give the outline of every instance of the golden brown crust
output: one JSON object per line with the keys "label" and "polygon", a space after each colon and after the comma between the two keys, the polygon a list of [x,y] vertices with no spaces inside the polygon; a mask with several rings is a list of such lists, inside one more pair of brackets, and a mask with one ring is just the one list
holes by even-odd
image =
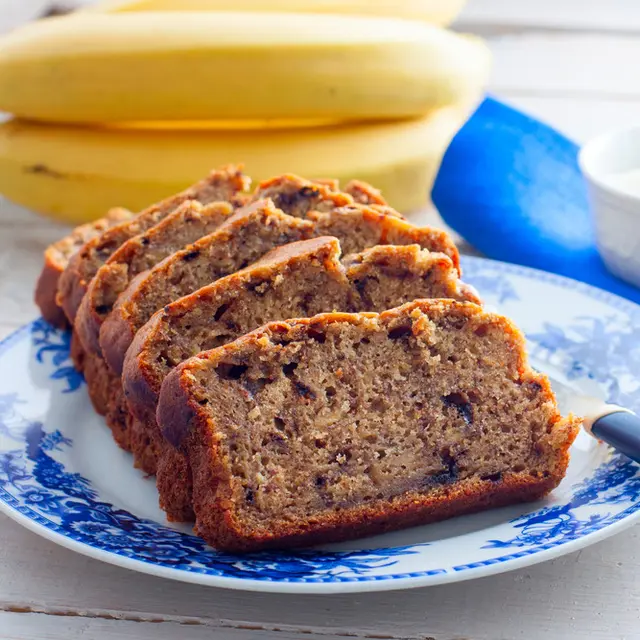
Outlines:
{"label": "golden brown crust", "polygon": [[[361,218],[363,226],[379,229],[379,238],[375,244],[403,245],[415,244],[428,249],[444,253],[450,257],[459,274],[462,275],[458,250],[448,233],[444,230],[433,227],[417,227],[404,219],[390,213],[387,207],[380,207],[356,204],[343,207],[329,213],[312,211],[306,218],[316,223],[319,233],[324,233],[327,227],[333,224],[332,216],[341,215],[348,216],[356,215]],[[344,254],[352,252],[351,248],[343,245]]]}
{"label": "golden brown crust", "polygon": [[157,472],[156,480],[159,496],[159,506],[164,510],[168,520],[172,522],[195,522],[195,516],[192,501],[192,477],[191,468],[186,455],[175,449],[163,439],[160,444],[161,452],[157,459]]}
{"label": "golden brown crust", "polygon": [[56,303],[55,296],[57,289],[60,276],[65,267],[53,259],[48,248],[44,254],[44,265],[37,282],[34,296],[34,300],[39,309],[43,318],[53,326],[61,329],[65,329],[69,327],[69,323],[63,310]]}
{"label": "golden brown crust", "polygon": [[70,356],[74,366],[79,372],[84,372],[85,356],[85,352],[83,346],[74,331],[71,335],[70,348]]}
{"label": "golden brown crust", "polygon": [[[556,487],[561,478],[533,478],[524,474],[512,474],[497,482],[487,480],[463,481],[457,485],[445,488],[438,495],[411,494],[405,495],[393,501],[361,506],[348,511],[332,514],[323,519],[310,531],[302,524],[294,524],[285,532],[276,530],[257,536],[253,532],[244,530],[228,509],[222,510],[213,524],[213,530],[196,525],[195,532],[217,549],[228,552],[241,553],[270,549],[279,549],[333,543],[369,536],[378,535],[414,526],[428,524],[454,517],[494,508],[541,499]],[[200,474],[198,455],[194,455],[193,474]],[[215,504],[213,509],[220,509],[222,504]]]}
{"label": "golden brown crust", "polygon": [[357,180],[351,180],[345,187],[344,191],[352,197],[356,203],[368,205],[377,205],[388,206],[387,202],[382,195],[380,191],[369,184],[365,182]]}
{"label": "golden brown crust", "polygon": [[110,429],[117,444],[126,451],[131,451],[131,433],[130,429],[131,421],[131,417],[126,403],[126,399],[123,392],[120,378],[114,375],[107,367],[110,382],[108,402],[105,414],[105,420],[107,425]]}
{"label": "golden brown crust", "polygon": [[129,315],[124,303],[131,298],[138,290],[140,284],[145,281],[148,274],[143,272],[133,279],[119,297],[119,303],[101,327],[100,338],[102,354],[109,369],[117,375],[121,375],[126,353],[138,333],[136,325],[129,321]]}
{"label": "golden brown crust", "polygon": [[[110,396],[114,383],[113,377],[105,364],[103,359],[91,353],[87,353],[82,347],[80,351],[82,362],[83,370],[85,378],[92,381],[91,387],[88,386],[88,394],[95,411],[102,416],[106,414]],[[76,340],[76,345],[80,342]]]}
{"label": "golden brown crust", "polygon": [[61,328],[69,328],[69,323],[65,314],[56,301],[59,279],[72,255],[80,249],[85,242],[101,234],[108,228],[131,218],[135,214],[123,208],[114,208],[104,217],[92,223],[85,224],[77,227],[67,236],[47,247],[44,253],[44,265],[37,282],[35,290],[35,301],[44,319],[54,326]]}

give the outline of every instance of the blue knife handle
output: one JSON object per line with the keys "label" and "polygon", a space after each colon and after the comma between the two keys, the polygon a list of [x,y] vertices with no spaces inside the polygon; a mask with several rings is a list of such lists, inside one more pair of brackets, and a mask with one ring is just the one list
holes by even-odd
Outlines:
{"label": "blue knife handle", "polygon": [[640,462],[640,417],[632,413],[618,411],[618,412],[608,414],[601,417],[596,420],[591,427],[592,434],[597,438],[607,443],[617,450],[630,458],[636,462]]}

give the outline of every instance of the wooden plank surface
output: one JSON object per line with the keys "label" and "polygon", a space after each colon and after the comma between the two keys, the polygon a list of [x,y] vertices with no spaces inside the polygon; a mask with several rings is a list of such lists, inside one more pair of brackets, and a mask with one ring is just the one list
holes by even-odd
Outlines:
{"label": "wooden plank surface", "polygon": [[481,33],[495,33],[501,31],[527,31],[544,29],[550,31],[611,31],[627,33],[640,31],[640,3],[634,0],[470,0],[457,23],[462,28]]}
{"label": "wooden plank surface", "polygon": [[[359,637],[416,638],[431,636],[440,640],[458,638],[488,640],[535,637],[551,640],[558,638],[582,638],[581,631],[588,630],[591,640],[635,637],[629,633],[640,626],[640,591],[636,571],[640,560],[640,527],[635,527],[617,537],[556,560],[517,571],[470,582],[399,592],[329,596],[300,596],[237,592],[167,581],[107,565],[60,548],[10,522],[3,526],[3,542],[0,548],[0,611],[17,609],[61,615],[76,613],[87,618],[117,617],[147,626],[147,621],[161,619],[177,624],[197,624],[220,629],[237,629],[253,624],[258,638],[280,638],[275,627],[317,636],[355,634]],[[154,634],[155,628],[143,633]]]}
{"label": "wooden plank surface", "polygon": [[[634,639],[640,637],[640,526],[578,553],[520,571],[471,582],[397,593],[321,597],[256,594],[209,589],[140,575],[74,554],[38,537],[0,515],[0,638],[36,639],[45,638],[183,638],[187,640],[213,637],[232,640],[257,637],[267,640],[295,638],[418,638],[492,640],[519,638],[570,639]],[[640,122],[640,76],[634,69],[640,53],[640,2],[633,0],[472,0],[459,21],[459,29],[476,31],[486,36],[496,59],[489,91],[556,126],[578,142],[611,127]],[[7,203],[0,203],[0,337],[36,316],[31,287],[40,269],[41,249],[64,233],[64,228]],[[37,14],[41,0],[0,0],[0,29],[20,20],[19,12]]]}

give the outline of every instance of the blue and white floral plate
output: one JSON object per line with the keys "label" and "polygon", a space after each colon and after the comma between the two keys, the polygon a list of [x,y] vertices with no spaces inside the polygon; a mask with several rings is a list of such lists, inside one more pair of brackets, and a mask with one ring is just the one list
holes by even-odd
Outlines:
{"label": "blue and white floral plate", "polygon": [[[0,508],[13,519],[46,538],[81,553],[134,570],[178,580],[230,588],[278,592],[329,593],[409,588],[469,579],[519,568],[568,553],[603,539],[631,525],[640,515],[640,467],[581,433],[575,443],[567,477],[546,501],[501,509],[351,543],[289,553],[270,553],[241,556],[218,553],[208,548],[185,527],[169,525],[158,508],[154,482],[133,469],[130,456],[117,448],[101,419],[93,413],[81,378],[74,372],[69,359],[69,336],[38,320],[6,339],[0,346]],[[511,316],[527,333],[533,365],[583,393],[597,395],[640,412],[640,306],[579,283],[537,271],[476,258],[464,259],[466,279],[477,287],[488,304]]]}

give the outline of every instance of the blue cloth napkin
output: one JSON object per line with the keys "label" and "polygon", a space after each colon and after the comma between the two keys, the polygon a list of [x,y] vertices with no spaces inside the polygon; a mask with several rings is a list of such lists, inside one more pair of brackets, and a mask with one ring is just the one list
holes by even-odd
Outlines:
{"label": "blue cloth napkin", "polygon": [[601,288],[640,303],[640,290],[626,283],[609,273],[596,249],[594,228],[586,199],[586,186],[577,163],[578,146],[550,127],[492,98],[487,98],[454,139],[445,156],[432,193],[433,200],[446,223],[476,248],[490,258],[532,267],[567,276]]}

